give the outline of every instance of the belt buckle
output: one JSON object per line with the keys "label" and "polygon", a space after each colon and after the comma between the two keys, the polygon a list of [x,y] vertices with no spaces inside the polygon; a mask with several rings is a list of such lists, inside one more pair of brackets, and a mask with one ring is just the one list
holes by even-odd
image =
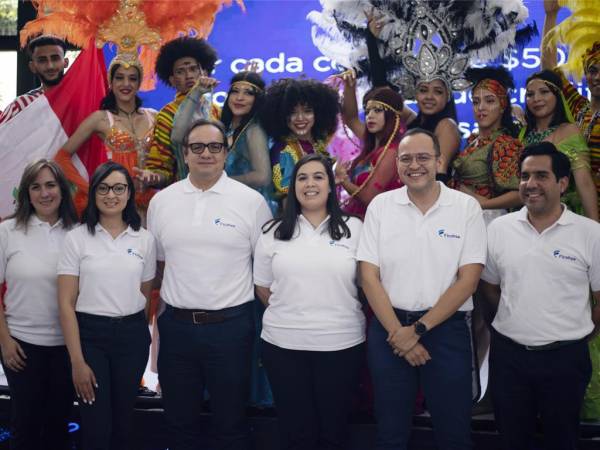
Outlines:
{"label": "belt buckle", "polygon": [[193,311],[192,314],[193,323],[196,324],[204,324],[205,322],[206,317],[208,313],[204,311]]}
{"label": "belt buckle", "polygon": [[538,346],[532,346],[526,345],[524,346],[526,350],[531,351],[537,351],[539,349]]}

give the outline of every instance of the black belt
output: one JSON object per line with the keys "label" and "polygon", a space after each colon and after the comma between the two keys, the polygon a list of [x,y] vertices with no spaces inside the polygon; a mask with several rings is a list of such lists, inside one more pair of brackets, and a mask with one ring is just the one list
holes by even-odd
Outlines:
{"label": "black belt", "polygon": [[221,323],[231,318],[241,314],[250,306],[251,302],[250,302],[232,307],[219,310],[206,310],[186,309],[178,308],[167,304],[167,309],[171,310],[174,318],[178,320],[199,325],[203,325]]}
{"label": "black belt", "polygon": [[543,351],[552,350],[571,345],[575,344],[580,343],[586,339],[584,338],[575,340],[555,341],[547,344],[539,345],[527,345],[521,344],[498,332],[495,329],[493,333],[503,340],[512,344],[522,349],[529,351]]}

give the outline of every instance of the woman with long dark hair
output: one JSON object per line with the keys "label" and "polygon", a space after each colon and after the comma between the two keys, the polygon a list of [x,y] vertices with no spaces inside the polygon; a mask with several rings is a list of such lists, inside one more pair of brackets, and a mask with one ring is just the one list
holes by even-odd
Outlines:
{"label": "woman with long dark hair", "polygon": [[292,173],[287,201],[281,218],[267,223],[257,245],[254,258],[254,278],[258,296],[266,306],[262,332],[263,360],[269,376],[281,428],[282,449],[302,448],[309,449],[324,448],[345,449],[344,432],[353,391],[357,387],[358,375],[365,341],[365,320],[358,298],[356,280],[357,272],[356,251],[362,225],[359,219],[343,213],[336,198],[334,176],[330,161],[325,155],[311,154],[300,158]]}
{"label": "woman with long dark hair", "polygon": [[58,449],[69,450],[68,424],[74,397],[69,375],[70,371],[69,358],[60,326],[58,306],[56,300],[57,293],[56,272],[60,249],[67,233],[77,220],[67,180],[55,161],[42,159],[29,164],[25,169],[19,185],[16,212],[0,224],[0,284],[6,282],[7,289],[2,298],[4,308],[0,306],[0,345],[2,356],[2,364],[9,386],[11,402],[10,415],[10,448],[18,450]]}
{"label": "woman with long dark hair", "polygon": [[[74,195],[77,210],[81,213],[87,202],[88,182],[80,175],[72,161],[72,157],[76,154],[78,148],[94,134],[98,135],[105,144],[107,151],[107,158],[125,166],[133,178],[135,168],[143,168],[145,158],[150,146],[156,110],[141,107],[142,102],[138,95],[142,79],[142,68],[140,64],[134,64],[126,65],[115,59],[109,69],[108,77],[109,81],[109,92],[102,101],[99,109],[86,118],[55,157],[77,190]],[[149,198],[138,194],[137,202],[141,206],[147,206]]]}
{"label": "woman with long dark hair", "polygon": [[365,123],[363,124],[358,117],[358,113],[354,77],[346,72],[342,77],[344,84],[344,92],[342,106],[342,116],[345,123],[363,142],[360,154],[350,162],[339,161],[335,169],[336,180],[351,197],[342,208],[347,212],[364,217],[368,204],[379,193],[400,187],[396,165],[396,151],[398,142],[406,130],[406,125],[403,119],[403,111],[404,105],[402,96],[389,87],[379,87],[371,89],[363,98],[363,108],[365,112]]}
{"label": "woman with long dark hair", "polygon": [[147,318],[149,298],[156,267],[156,254],[154,237],[141,226],[141,219],[135,207],[135,189],[132,178],[126,168],[116,162],[108,162],[98,167],[91,180],[89,200],[83,215],[82,225],[67,234],[58,267],[58,295],[61,323],[71,361],[73,382],[80,404],[83,449],[129,449],[134,405],[138,387],[148,359],[150,340]]}
{"label": "woman with long dark hair", "polygon": [[266,91],[264,107],[261,112],[261,123],[268,135],[274,142],[270,150],[270,155],[276,199],[283,199],[287,194],[292,172],[297,161],[305,155],[316,153],[328,156],[327,145],[337,127],[337,115],[339,111],[338,96],[337,92],[328,86],[315,80],[297,79],[286,78],[276,81]]}
{"label": "woman with long dark hair", "polygon": [[272,178],[269,154],[268,139],[262,127],[258,121],[258,115],[264,103],[265,89],[265,84],[260,74],[250,71],[242,71],[232,77],[230,87],[221,115],[221,121],[226,127],[228,137],[229,151],[226,162],[225,171],[231,177],[259,191],[269,202],[270,198]]}
{"label": "woman with long dark hair", "polygon": [[598,221],[598,211],[597,194],[591,172],[589,147],[585,141],[566,106],[562,91],[562,82],[559,76],[550,70],[544,70],[530,76],[526,82],[526,110],[527,126],[522,129],[519,136],[526,146],[543,141],[552,142],[559,150],[567,155],[571,163],[576,195],[572,190],[567,194],[566,201],[572,209],[584,213],[588,218]]}

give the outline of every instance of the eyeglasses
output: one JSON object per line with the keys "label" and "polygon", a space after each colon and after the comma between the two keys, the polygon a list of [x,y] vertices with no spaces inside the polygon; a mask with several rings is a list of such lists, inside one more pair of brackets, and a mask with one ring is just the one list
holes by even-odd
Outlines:
{"label": "eyeglasses", "polygon": [[225,144],[220,142],[213,142],[207,143],[197,142],[195,143],[191,143],[186,146],[193,153],[199,155],[203,153],[207,147],[210,153],[215,154],[221,152],[225,146]]}
{"label": "eyeglasses", "polygon": [[436,156],[428,153],[418,153],[413,155],[407,154],[398,155],[397,159],[401,165],[410,165],[414,159],[418,164],[425,164],[431,161],[432,159],[437,158]]}
{"label": "eyeglasses", "polygon": [[197,64],[195,65],[191,65],[179,68],[173,72],[174,75],[179,77],[186,76],[188,73],[192,75],[196,75],[203,72],[203,69]]}
{"label": "eyeglasses", "polygon": [[112,190],[115,195],[121,195],[126,192],[128,188],[128,184],[118,183],[111,186],[105,183],[100,183],[97,187],[96,191],[98,195],[104,196],[108,194]]}

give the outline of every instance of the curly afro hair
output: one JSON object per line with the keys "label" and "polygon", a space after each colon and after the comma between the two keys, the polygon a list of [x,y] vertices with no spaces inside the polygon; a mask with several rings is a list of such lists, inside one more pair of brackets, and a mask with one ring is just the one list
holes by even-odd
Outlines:
{"label": "curly afro hair", "polygon": [[159,79],[169,86],[171,85],[169,79],[173,74],[173,66],[177,60],[186,57],[193,57],[208,74],[213,71],[217,58],[217,54],[214,48],[209,45],[204,39],[200,39],[189,37],[180,37],[166,43],[160,49],[156,62],[155,70]]}
{"label": "curly afro hair", "polygon": [[285,78],[274,82],[267,90],[263,107],[260,113],[260,122],[269,136],[277,140],[283,140],[291,134],[286,121],[297,105],[307,105],[313,108],[315,121],[312,131],[313,139],[324,140],[335,132],[337,125],[337,115],[339,111],[339,97],[337,91],[319,81],[308,79],[297,79]]}

